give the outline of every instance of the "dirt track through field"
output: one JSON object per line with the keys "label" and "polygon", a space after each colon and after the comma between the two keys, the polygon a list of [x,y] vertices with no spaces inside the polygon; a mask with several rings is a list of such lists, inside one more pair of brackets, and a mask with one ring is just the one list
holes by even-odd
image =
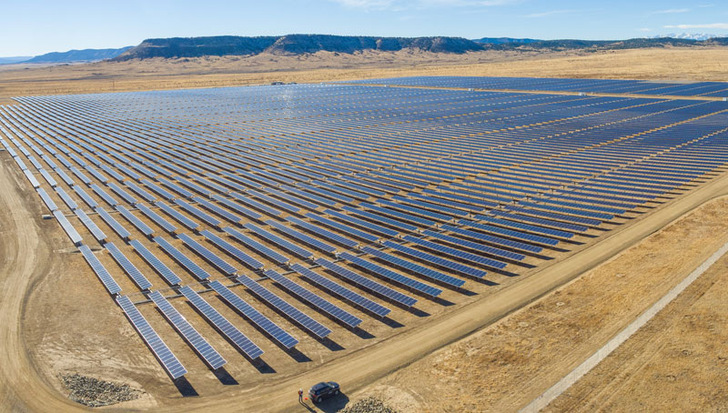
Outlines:
{"label": "dirt track through field", "polygon": [[[25,204],[19,189],[19,182],[15,179],[12,166],[5,163],[8,157],[5,153],[0,153],[0,212],[0,256],[2,260],[0,268],[0,350],[0,409],[35,412],[44,411],[62,411],[76,406],[43,381],[34,367],[34,363],[29,357],[24,340],[23,327],[23,316],[35,283],[46,276],[54,262],[54,255],[46,240],[39,236],[41,231],[33,217],[31,211],[40,211]],[[24,180],[21,185],[27,185]]]}
{"label": "dirt track through field", "polygon": [[551,402],[560,396],[607,357],[669,304],[693,282],[728,252],[728,243],[726,243],[677,285],[664,296],[638,317],[623,330],[607,342],[585,361],[525,407],[519,411],[526,413],[539,411],[546,407]]}

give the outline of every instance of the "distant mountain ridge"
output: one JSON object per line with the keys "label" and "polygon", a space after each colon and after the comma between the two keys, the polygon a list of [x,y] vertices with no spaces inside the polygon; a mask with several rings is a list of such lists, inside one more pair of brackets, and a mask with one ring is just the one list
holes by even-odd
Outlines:
{"label": "distant mountain ridge", "polygon": [[456,37],[437,36],[408,38],[400,37],[351,36],[307,34],[296,34],[281,36],[259,36],[255,37],[233,36],[211,36],[207,37],[147,39],[138,45],[115,49],[89,49],[50,53],[34,57],[0,57],[0,64],[31,63],[41,63],[50,64],[107,60],[123,61],[134,59],[163,58],[182,58],[231,55],[248,56],[262,53],[295,55],[310,54],[322,51],[347,54],[369,50],[380,51],[417,51],[460,54],[470,52],[488,50],[541,51],[579,50],[587,51],[671,47],[718,46],[728,46],[728,37],[717,37],[703,33],[693,34],[682,33],[656,37],[615,40],[590,40],[570,39],[544,40],[527,38],[487,37],[472,40]]}
{"label": "distant mountain ridge", "polygon": [[116,57],[132,48],[131,46],[115,49],[95,49],[73,50],[65,52],[54,52],[34,57],[22,63],[60,63],[83,62],[89,62],[110,59]]}
{"label": "distant mountain ridge", "polygon": [[684,39],[699,40],[704,41],[702,40],[707,40],[718,37],[720,37],[714,34],[702,33],[667,33],[669,34],[652,36],[649,38],[671,38]]}
{"label": "distant mountain ridge", "polygon": [[367,50],[396,51],[407,49],[418,50],[440,53],[464,53],[468,51],[483,50],[480,45],[468,39],[453,37],[423,37],[411,38],[389,37],[293,34],[282,36],[243,37],[239,36],[220,36],[185,38],[148,39],[113,60],[141,59],[156,57],[171,58],[235,55],[252,55],[265,52],[275,54],[300,54],[324,51],[343,53],[351,53]]}
{"label": "distant mountain ridge", "polygon": [[516,38],[502,37],[496,38],[488,37],[484,37],[479,39],[473,39],[474,42],[481,44],[525,44],[537,42],[542,41],[542,40],[526,38]]}
{"label": "distant mountain ridge", "polygon": [[32,56],[15,56],[11,57],[0,57],[0,65],[10,64],[14,64],[24,62],[32,58]]}
{"label": "distant mountain ridge", "polygon": [[294,35],[249,37],[235,36],[220,36],[181,38],[148,39],[113,59],[119,61],[134,59],[161,58],[185,58],[209,56],[244,55],[256,55],[262,53],[297,55],[322,51],[341,53],[351,53],[368,50],[387,51],[396,51],[405,50],[460,54],[473,51],[492,50],[609,50],[660,47],[688,47],[697,46],[728,45],[728,38],[711,38],[704,40],[665,37],[653,38],[638,38],[623,40],[589,40],[571,39],[549,40],[506,38],[483,38],[472,40],[456,37],[419,37],[413,38],[391,37],[323,35],[311,34],[292,34]]}

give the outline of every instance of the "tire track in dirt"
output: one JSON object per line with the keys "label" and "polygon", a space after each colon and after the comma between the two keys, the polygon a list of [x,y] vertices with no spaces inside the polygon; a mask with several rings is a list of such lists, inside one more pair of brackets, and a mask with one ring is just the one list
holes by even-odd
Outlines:
{"label": "tire track in dirt", "polygon": [[0,320],[0,390],[0,410],[25,411],[33,412],[44,411],[67,411],[80,407],[64,397],[43,380],[29,354],[24,340],[23,319],[34,285],[47,275],[55,259],[48,242],[40,236],[40,229],[30,212],[38,209],[25,206],[18,186],[19,182],[4,162],[0,162],[0,227],[2,233],[0,240]]}

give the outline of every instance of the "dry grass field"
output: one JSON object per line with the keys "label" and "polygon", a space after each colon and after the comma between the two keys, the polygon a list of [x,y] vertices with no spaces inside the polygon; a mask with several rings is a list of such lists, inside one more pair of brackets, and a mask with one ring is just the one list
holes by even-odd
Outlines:
{"label": "dry grass field", "polygon": [[348,55],[322,52],[311,55],[287,56],[264,54],[248,57],[215,57],[171,60],[155,59],[136,61],[51,66],[23,65],[0,66],[0,103],[10,103],[9,97],[29,95],[86,93],[231,86],[269,83],[275,81],[306,83],[374,78],[429,75],[470,76],[510,76],[543,77],[723,81],[728,80],[728,48],[675,48],[671,49],[642,49],[591,53],[581,52],[502,52],[492,51],[455,55],[403,52],[371,52]]}
{"label": "dry grass field", "polygon": [[[424,328],[408,328],[405,333],[386,337],[380,344],[328,360],[323,369],[301,369],[222,390],[199,389],[204,397],[184,399],[166,377],[119,310],[111,304],[79,255],[63,248],[69,244],[55,222],[41,220],[38,198],[9,161],[0,166],[0,347],[0,410],[39,411],[78,411],[82,407],[69,401],[56,374],[84,367],[84,373],[112,381],[121,376],[128,383],[147,392],[142,398],[116,407],[123,409],[178,411],[182,408],[200,411],[289,411],[296,397],[287,393],[324,376],[346,376],[346,392],[351,401],[375,393],[405,412],[510,411],[527,404],[648,307],[728,239],[728,198],[705,202],[728,192],[728,177],[724,176],[607,236],[595,245],[539,271],[485,300],[473,300]],[[273,56],[136,61],[38,67],[0,66],[0,104],[12,103],[11,96],[231,86],[283,81],[300,83],[420,75],[512,76],[721,81],[728,79],[728,48],[684,49],[675,48],[588,53],[552,53],[484,52],[460,56],[419,53],[367,53],[348,55]],[[682,406],[716,410],[712,394],[728,394],[725,372],[726,354],[716,346],[725,340],[725,271],[714,268],[666,312],[551,406],[552,410],[592,410],[607,406],[613,410],[632,411],[651,406],[666,407],[679,388],[690,385],[690,396]],[[262,383],[270,387],[273,398],[250,397]],[[71,284],[82,271],[89,280],[82,289]],[[518,312],[511,312],[549,292],[554,291]],[[79,307],[106,309],[91,314]],[[421,339],[427,346],[412,346]]]}

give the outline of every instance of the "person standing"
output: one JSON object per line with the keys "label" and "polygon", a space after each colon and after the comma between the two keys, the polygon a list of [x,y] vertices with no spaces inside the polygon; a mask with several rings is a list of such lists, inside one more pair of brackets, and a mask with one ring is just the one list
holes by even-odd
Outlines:
{"label": "person standing", "polygon": [[303,398],[303,391],[304,390],[300,389],[298,391],[298,398],[299,402],[302,402]]}

